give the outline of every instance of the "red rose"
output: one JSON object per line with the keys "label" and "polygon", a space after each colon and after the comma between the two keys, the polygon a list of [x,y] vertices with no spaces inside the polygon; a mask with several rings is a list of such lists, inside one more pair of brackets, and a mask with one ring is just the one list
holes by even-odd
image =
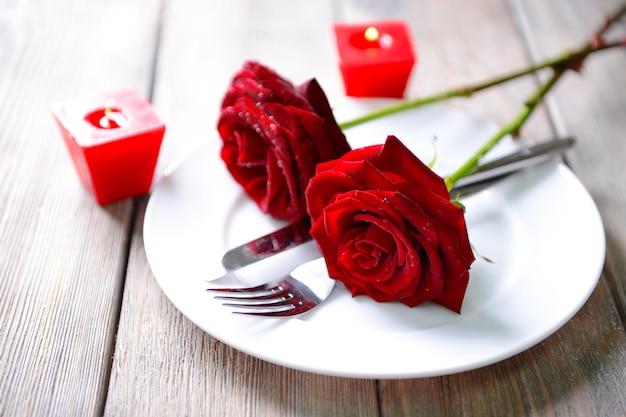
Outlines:
{"label": "red rose", "polygon": [[218,123],[218,130],[223,142],[221,156],[234,178],[265,213],[292,221],[306,216],[306,209],[304,193],[310,179],[315,173],[316,163],[334,159],[351,150],[335,120],[324,92],[316,81],[312,80],[296,87],[273,71],[255,62],[246,62],[243,68],[234,78],[223,100],[221,113]]}
{"label": "red rose", "polygon": [[311,232],[325,258],[329,274],[344,283],[353,295],[365,294],[380,302],[399,301],[411,307],[430,300],[459,313],[469,278],[469,269],[474,257],[469,241],[463,211],[451,202],[444,180],[427,167],[394,136],[389,136],[385,144],[353,150],[337,160],[320,164],[306,191],[308,209],[313,224]]}

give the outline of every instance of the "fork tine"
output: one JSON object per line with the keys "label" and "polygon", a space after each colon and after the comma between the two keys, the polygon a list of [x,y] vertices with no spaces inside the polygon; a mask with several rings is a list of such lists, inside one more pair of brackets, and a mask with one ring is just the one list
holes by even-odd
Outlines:
{"label": "fork tine", "polygon": [[245,294],[244,296],[240,295],[234,295],[214,296],[214,299],[226,301],[239,301],[243,302],[254,301],[266,301],[276,299],[282,299],[283,295],[279,293],[263,293],[259,294],[255,293],[251,293],[249,294]]}
{"label": "fork tine", "polygon": [[275,318],[294,316],[307,311],[301,309],[297,307],[292,306],[293,308],[279,310],[269,311],[233,311],[233,314],[262,317]]}
{"label": "fork tine", "polygon": [[234,314],[263,317],[276,317],[276,318],[293,316],[301,314],[307,312],[312,309],[310,305],[305,303],[297,303],[293,304],[288,304],[278,307],[274,308],[256,309],[247,311],[241,310],[234,310],[233,313]]}
{"label": "fork tine", "polygon": [[288,296],[275,299],[263,300],[258,300],[248,303],[242,302],[224,303],[223,306],[235,308],[232,313],[236,314],[248,315],[267,316],[265,317],[283,315],[287,313],[293,314],[293,310],[299,306],[290,293]]}
{"label": "fork tine", "polygon": [[208,289],[208,291],[216,292],[224,295],[217,295],[213,298],[224,300],[261,300],[281,297],[284,294],[288,294],[288,288],[284,285],[271,286],[265,285],[255,291],[255,287],[239,289],[235,288],[230,290],[224,289]]}
{"label": "fork tine", "polygon": [[224,306],[242,309],[251,311],[253,310],[262,311],[266,310],[271,311],[281,310],[294,307],[293,303],[289,300],[278,300],[272,303],[258,304],[249,304],[227,303],[223,304]]}
{"label": "fork tine", "polygon": [[267,284],[261,284],[261,285],[250,287],[236,287],[232,288],[212,287],[207,289],[207,291],[216,292],[242,293],[248,293],[252,292],[265,291],[274,290],[277,286],[270,286]]}
{"label": "fork tine", "polygon": [[313,309],[317,304],[299,302],[299,303],[289,305],[290,308],[277,309],[273,310],[259,311],[233,311],[233,313],[238,314],[253,316],[264,317],[273,317],[277,318],[294,316],[306,313]]}
{"label": "fork tine", "polygon": [[249,306],[253,307],[258,306],[273,305],[277,305],[281,303],[286,303],[293,302],[294,296],[290,293],[283,294],[278,294],[264,295],[252,297],[223,296],[216,296],[215,299],[230,302],[231,304],[225,303],[222,305],[229,306]]}

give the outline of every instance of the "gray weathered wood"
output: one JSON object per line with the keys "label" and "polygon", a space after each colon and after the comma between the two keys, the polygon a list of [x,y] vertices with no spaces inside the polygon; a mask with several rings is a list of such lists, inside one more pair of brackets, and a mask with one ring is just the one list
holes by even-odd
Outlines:
{"label": "gray weathered wood", "polygon": [[[445,377],[421,380],[381,382],[381,407],[389,415],[579,415],[622,415],[625,411],[622,386],[625,376],[626,353],[623,326],[612,306],[611,290],[618,292],[623,286],[623,274],[611,272],[612,268],[623,268],[618,260],[614,267],[608,262],[603,279],[586,305],[566,326],[537,346],[513,358],[483,369]],[[621,134],[615,130],[618,113],[623,127],[626,91],[623,72],[618,69],[624,66],[624,51],[611,51],[612,57],[593,56],[590,60],[590,68],[581,79],[569,73],[557,87],[552,98],[551,116],[558,133],[578,135],[580,143],[571,157],[574,167],[588,185],[602,212],[605,222],[621,222],[623,216],[615,219],[614,207],[624,207],[623,190],[609,193],[605,183],[597,187],[603,194],[600,200],[594,192],[594,179],[619,178],[614,171],[623,164],[623,152],[612,153],[611,146],[602,146],[595,150],[613,154],[588,160],[583,164],[575,163],[580,154],[591,159],[589,149],[599,142]],[[514,4],[515,19],[522,28],[522,42],[526,42],[533,59],[545,57],[579,45],[586,41],[580,34],[586,35],[601,22],[603,8],[610,5],[587,1],[546,3],[537,1]],[[481,63],[497,55],[497,50],[487,48],[488,41],[479,39],[468,30],[457,45],[462,49],[463,42],[481,45],[482,50],[474,61]],[[510,111],[517,105],[509,97],[499,98],[491,92],[492,96],[479,103],[473,101],[469,106]],[[489,27],[492,32],[495,28],[510,29],[512,18],[491,9],[486,15],[500,16],[500,25],[472,20],[472,25]],[[515,49],[512,35],[495,34],[495,39],[507,39],[506,48]],[[523,133],[537,129],[537,120],[532,118]],[[608,250],[619,250],[608,231]],[[601,109],[611,109],[609,114],[598,115]],[[520,55],[522,59],[516,65],[524,64],[526,58]],[[567,19],[573,13],[578,19]],[[607,76],[606,72],[615,72],[614,76]],[[623,301],[623,294],[614,298]],[[617,61],[606,64],[605,59]],[[463,27],[460,22],[453,27]]]}
{"label": "gray weathered wood", "polygon": [[132,204],[127,201],[100,208],[81,187],[49,110],[52,103],[59,100],[125,85],[134,86],[145,93],[149,91],[158,15],[158,2],[88,2],[1,1],[0,7],[0,195],[0,415],[7,416],[89,416],[102,414],[125,272],[127,230],[131,222]]}
{"label": "gray weathered wood", "polygon": [[[108,400],[105,416],[136,415],[138,409],[145,415],[162,415],[161,410],[172,410],[181,415],[222,415],[245,416],[269,415],[316,416],[378,416],[375,380],[347,380],[294,371],[258,360],[237,351],[206,335],[186,319],[169,303],[152,277],[143,250],[140,219],[135,230],[124,298],[135,302],[123,306]],[[163,19],[163,36],[155,89],[155,104],[169,124],[161,165],[165,167],[188,149],[210,140],[217,140],[215,125],[221,98],[232,76],[246,59],[257,59],[278,69],[297,83],[314,76],[321,80],[334,77],[333,53],[318,46],[328,44],[330,13],[326,4],[300,1],[282,4],[281,13],[260,3],[243,1],[222,1],[214,3],[189,0],[170,4]],[[297,44],[289,41],[292,33],[296,33]],[[214,13],[217,3],[220,13]]]}
{"label": "gray weathered wood", "polygon": [[[626,415],[626,348],[625,199],[622,170],[626,157],[623,138],[626,127],[626,50],[615,50],[591,57],[581,75],[567,73],[521,133],[539,141],[555,134],[572,134],[579,138],[578,146],[566,156],[598,205],[607,231],[607,259],[600,283],[580,312],[556,333],[534,347],[508,360],[477,370],[435,378],[379,381],[329,377],[292,370],[253,358],[212,338],[186,319],[164,295],[153,276],[144,253],[142,224],[147,197],[101,207],[82,189],[48,110],[54,101],[131,85],[149,97],[168,126],[158,166],[159,175],[179,157],[216,137],[215,126],[221,98],[234,72],[248,59],[257,59],[297,82],[316,76],[330,97],[343,94],[332,37],[331,22],[399,18],[409,22],[420,58],[406,94],[415,97],[485,80],[581,44],[605,14],[618,6],[619,0],[568,0],[376,1],[364,0],[289,1],[215,0],[76,2],[61,0],[54,2],[0,0],[0,307],[0,415],[219,416],[295,416]],[[454,100],[449,104],[499,124],[507,123],[537,84],[533,76],[467,98]],[[626,35],[625,25],[615,35]]]}

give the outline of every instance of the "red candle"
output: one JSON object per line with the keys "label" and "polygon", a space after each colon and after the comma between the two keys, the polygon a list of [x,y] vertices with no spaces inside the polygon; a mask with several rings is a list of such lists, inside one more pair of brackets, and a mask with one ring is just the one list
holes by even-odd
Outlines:
{"label": "red candle", "polygon": [[95,96],[75,98],[53,105],[52,112],[74,164],[81,182],[88,191],[92,193],[98,203],[102,205],[146,193],[150,190],[164,132],[165,126],[154,111],[150,103],[135,90],[126,89]]}
{"label": "red candle", "polygon": [[388,97],[399,98],[403,97],[407,82],[416,59],[414,49],[407,25],[401,21],[379,21],[370,23],[354,24],[336,23],[334,29],[340,61],[340,68],[347,96],[368,97]]}

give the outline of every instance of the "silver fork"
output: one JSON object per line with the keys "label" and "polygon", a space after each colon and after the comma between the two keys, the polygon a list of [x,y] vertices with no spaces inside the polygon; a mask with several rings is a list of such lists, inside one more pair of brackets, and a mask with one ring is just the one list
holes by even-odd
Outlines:
{"label": "silver fork", "polygon": [[323,258],[318,258],[300,265],[280,280],[254,287],[238,288],[226,288],[216,287],[207,289],[207,291],[218,293],[215,299],[226,301],[223,305],[229,307],[235,307],[234,313],[241,314],[268,317],[294,317],[308,312],[326,300],[334,288],[336,281],[328,276]]}

